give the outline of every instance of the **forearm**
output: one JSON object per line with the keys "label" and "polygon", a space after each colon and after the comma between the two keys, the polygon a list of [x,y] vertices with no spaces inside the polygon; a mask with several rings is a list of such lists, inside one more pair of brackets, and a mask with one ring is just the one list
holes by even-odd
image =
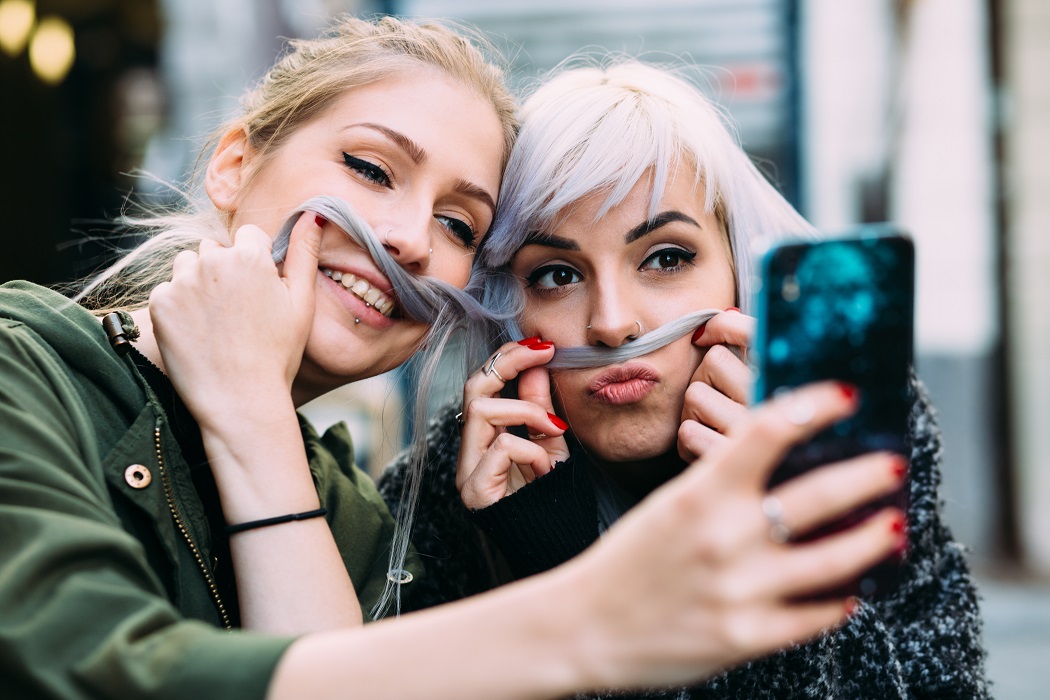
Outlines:
{"label": "forearm", "polygon": [[[418,698],[460,700],[501,698],[506,700],[560,697],[600,685],[588,670],[587,653],[573,600],[579,599],[565,593],[565,587],[577,585],[560,571],[463,601],[369,626],[360,630],[332,632],[309,636],[296,641],[280,661],[268,695],[273,700],[309,697],[316,699],[343,697],[356,690],[365,693],[371,700]],[[396,669],[412,669],[404,674]]]}
{"label": "forearm", "polygon": [[[354,587],[324,516],[272,525],[230,534],[230,548],[236,573],[242,625],[246,628],[259,631],[294,634],[362,624],[362,615]],[[219,428],[202,427],[202,435],[221,498],[226,522],[232,525],[318,510],[321,505],[309,468],[296,415],[290,402],[270,406],[268,411],[250,416],[238,415],[236,424]]]}

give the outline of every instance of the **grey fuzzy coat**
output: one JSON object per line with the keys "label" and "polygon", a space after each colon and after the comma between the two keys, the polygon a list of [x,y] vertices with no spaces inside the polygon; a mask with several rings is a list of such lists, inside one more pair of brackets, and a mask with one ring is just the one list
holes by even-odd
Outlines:
{"label": "grey fuzzy coat", "polygon": [[[942,521],[939,496],[941,441],[933,410],[922,386],[916,380],[914,401],[910,419],[912,452],[910,477],[909,550],[899,590],[884,602],[864,603],[846,627],[809,643],[748,664],[697,687],[654,691],[640,696],[687,700],[742,698],[769,699],[851,699],[988,698],[977,593],[961,548]],[[413,591],[415,605],[424,607],[480,593],[513,578],[506,559],[461,503],[455,485],[456,457],[460,439],[452,408],[430,422],[428,437],[428,456],[412,536],[429,572],[423,590]],[[380,479],[380,490],[393,511],[397,509],[409,462],[403,455]]]}

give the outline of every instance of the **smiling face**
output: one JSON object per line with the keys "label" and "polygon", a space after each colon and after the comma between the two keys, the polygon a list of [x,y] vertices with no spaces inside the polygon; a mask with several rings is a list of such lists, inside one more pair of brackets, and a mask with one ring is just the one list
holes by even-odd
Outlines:
{"label": "smiling face", "polygon": [[[689,312],[705,308],[726,308],[734,305],[735,291],[733,269],[725,235],[714,213],[706,213],[691,170],[682,165],[667,186],[654,219],[648,217],[652,189],[647,178],[639,180],[624,199],[597,222],[594,218],[606,200],[604,192],[587,197],[565,212],[551,231],[533,237],[512,259],[511,270],[525,282],[526,307],[520,326],[527,335],[539,335],[558,346],[601,345],[616,347],[629,342],[639,330],[650,331]],[[615,469],[675,453],[685,389],[702,356],[688,335],[653,353],[620,365],[592,369],[551,372],[556,402],[575,436],[593,458]]]}
{"label": "smiling face", "polygon": [[[231,230],[251,223],[274,235],[290,212],[306,199],[321,194],[344,198],[371,225],[390,253],[410,273],[435,277],[460,287],[466,284],[475,248],[490,227],[500,181],[504,130],[490,102],[435,69],[419,68],[348,90],[321,114],[288,137],[276,151],[261,159],[248,147],[239,168],[239,191],[227,204],[209,187],[214,202],[231,215]],[[414,351],[427,328],[400,315],[390,284],[366,251],[330,223],[323,228],[315,316],[295,388],[299,398],[311,398],[348,382],[383,372],[403,363]]]}

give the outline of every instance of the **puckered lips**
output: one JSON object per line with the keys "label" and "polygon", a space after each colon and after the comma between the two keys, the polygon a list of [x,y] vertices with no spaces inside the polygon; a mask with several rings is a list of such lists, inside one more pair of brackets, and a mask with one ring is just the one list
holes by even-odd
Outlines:
{"label": "puckered lips", "polygon": [[594,377],[587,386],[590,399],[613,405],[623,405],[635,403],[645,398],[660,379],[654,368],[646,363],[634,361],[620,366],[607,369]]}

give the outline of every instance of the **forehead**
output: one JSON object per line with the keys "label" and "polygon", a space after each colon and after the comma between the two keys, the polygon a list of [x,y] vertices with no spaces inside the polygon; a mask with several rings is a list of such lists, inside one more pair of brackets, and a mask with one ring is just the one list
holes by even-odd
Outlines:
{"label": "forehead", "polygon": [[665,186],[654,204],[654,190],[657,186],[652,168],[646,171],[619,201],[611,202],[612,188],[608,187],[594,191],[561,210],[551,223],[547,231],[555,234],[574,237],[608,229],[631,228],[650,219],[655,214],[666,211],[680,211],[699,221],[714,216],[704,211],[704,191],[692,168],[683,165],[670,172]]}

